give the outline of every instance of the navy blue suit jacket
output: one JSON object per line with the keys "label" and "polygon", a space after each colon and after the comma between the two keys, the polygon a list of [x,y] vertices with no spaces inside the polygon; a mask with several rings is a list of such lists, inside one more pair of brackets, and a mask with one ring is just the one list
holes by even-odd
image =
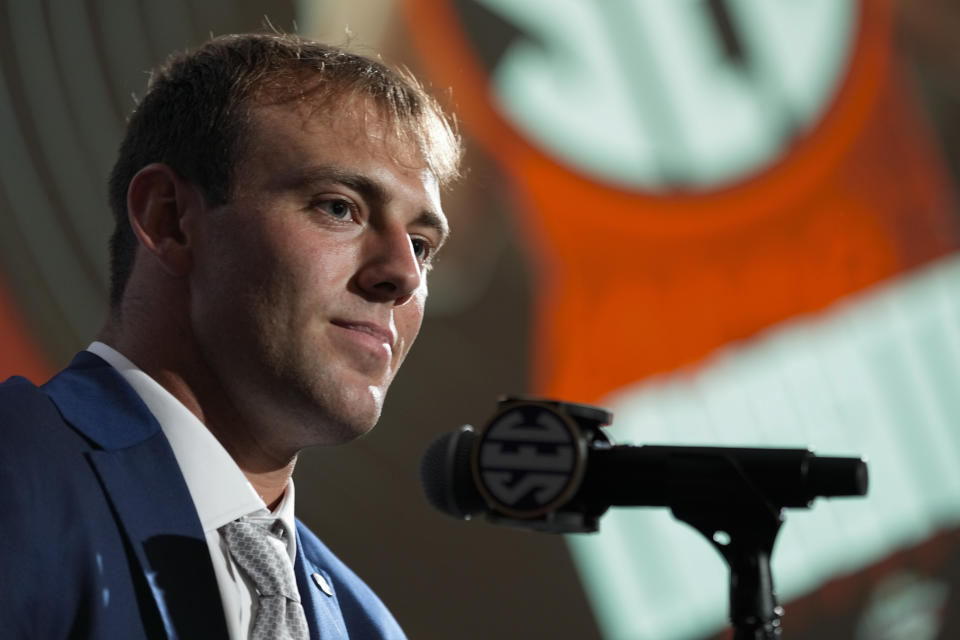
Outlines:
{"label": "navy blue suit jacket", "polygon": [[[228,638],[223,610],[205,537],[186,485],[169,444],[152,414],[120,375],[99,357],[84,351],[63,371],[39,389],[23,378],[13,378],[0,385],[0,625],[6,638],[44,639],[49,638],[173,638],[215,640]],[[401,629],[378,597],[298,520],[295,571],[312,638],[404,638]],[[332,597],[322,592],[312,574],[320,574],[333,589]]]}

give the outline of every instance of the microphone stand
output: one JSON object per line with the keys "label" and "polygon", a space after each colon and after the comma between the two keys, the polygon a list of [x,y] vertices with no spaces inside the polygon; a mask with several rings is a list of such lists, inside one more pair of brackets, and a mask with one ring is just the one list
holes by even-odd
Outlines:
{"label": "microphone stand", "polygon": [[781,617],[784,609],[778,605],[774,591],[770,562],[775,539],[784,520],[781,507],[770,503],[742,471],[734,460],[723,458],[716,461],[726,481],[718,483],[716,489],[694,500],[689,500],[671,507],[676,518],[692,526],[709,540],[727,562],[730,572],[730,618],[734,631],[734,640],[769,640],[781,638]]}
{"label": "microphone stand", "polygon": [[[723,447],[613,446],[600,427],[611,422],[611,413],[595,407],[555,401],[505,397],[498,402],[499,412],[478,435],[468,425],[433,442],[421,464],[428,500],[440,510],[459,518],[485,513],[490,522],[555,533],[596,532],[601,515],[611,506],[668,506],[677,519],[694,527],[717,549],[729,567],[730,618],[736,640],[779,640],[783,611],[775,597],[770,561],[778,532],[784,521],[783,508],[808,508],[816,497],[863,496],[867,489],[867,463],[858,458],[819,458],[806,449],[756,449]],[[493,470],[498,483],[505,473],[537,485],[542,444],[550,469],[565,472],[570,493],[556,492],[543,499],[537,491],[529,491],[521,501],[510,499],[504,502],[484,484],[484,469]],[[563,470],[556,467],[558,450],[581,452],[565,461]],[[586,451],[592,460],[586,469]],[[541,437],[550,428],[549,438]],[[523,443],[523,456],[517,453]]]}

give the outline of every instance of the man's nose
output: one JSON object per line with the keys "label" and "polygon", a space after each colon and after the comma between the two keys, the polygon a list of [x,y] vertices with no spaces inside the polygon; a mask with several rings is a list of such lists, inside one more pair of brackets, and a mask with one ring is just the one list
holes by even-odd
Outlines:
{"label": "man's nose", "polygon": [[375,230],[366,239],[362,266],[357,276],[357,285],[369,299],[381,302],[393,301],[394,305],[402,305],[408,301],[421,284],[423,266],[417,257],[406,229],[398,227]]}

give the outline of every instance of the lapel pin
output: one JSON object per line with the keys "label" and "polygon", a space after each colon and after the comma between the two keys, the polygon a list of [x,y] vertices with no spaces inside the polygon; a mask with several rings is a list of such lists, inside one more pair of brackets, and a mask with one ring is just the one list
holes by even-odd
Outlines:
{"label": "lapel pin", "polygon": [[333,592],[332,588],[325,578],[319,573],[313,573],[312,577],[317,586],[328,596],[333,597]]}

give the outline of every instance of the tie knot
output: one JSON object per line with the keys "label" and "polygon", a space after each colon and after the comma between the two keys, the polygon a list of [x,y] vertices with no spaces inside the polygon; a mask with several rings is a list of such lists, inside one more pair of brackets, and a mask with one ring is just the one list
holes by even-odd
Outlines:
{"label": "tie knot", "polygon": [[224,525],[221,529],[221,533],[235,561],[254,584],[255,588],[262,597],[283,596],[296,602],[300,601],[292,565],[282,537],[284,530],[279,520],[267,520],[249,519],[245,517]]}

